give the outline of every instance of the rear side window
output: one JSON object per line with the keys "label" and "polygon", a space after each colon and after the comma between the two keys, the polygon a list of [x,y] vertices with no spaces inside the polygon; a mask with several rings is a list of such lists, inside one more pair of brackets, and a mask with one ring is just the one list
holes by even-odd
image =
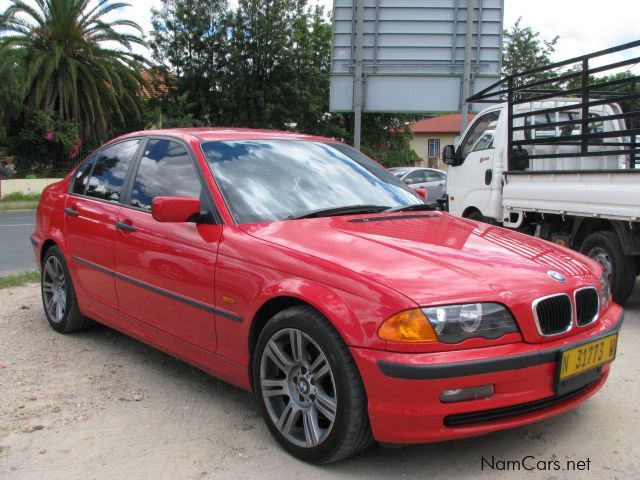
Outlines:
{"label": "rear side window", "polygon": [[88,182],[90,174],[96,159],[98,155],[96,153],[84,163],[76,172],[74,176],[73,186],[72,193],[80,195],[84,195]]}
{"label": "rear side window", "polygon": [[430,171],[426,171],[425,174],[425,181],[428,182],[432,182],[444,180],[444,175],[438,172]]}
{"label": "rear side window", "polygon": [[202,186],[192,160],[185,147],[179,143],[167,140],[150,140],[147,144],[137,172],[131,196],[131,205],[135,207],[150,211],[153,199],[158,196],[182,196],[200,198]]}
{"label": "rear side window", "polygon": [[120,200],[121,192],[129,167],[140,142],[138,139],[121,142],[106,148],[101,151],[91,174],[85,195],[96,198],[116,202]]}

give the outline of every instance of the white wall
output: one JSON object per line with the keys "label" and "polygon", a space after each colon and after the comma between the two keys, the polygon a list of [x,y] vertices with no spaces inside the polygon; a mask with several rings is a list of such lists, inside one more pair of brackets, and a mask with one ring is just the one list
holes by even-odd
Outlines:
{"label": "white wall", "polygon": [[4,196],[11,193],[20,192],[25,194],[34,193],[41,193],[45,187],[60,180],[59,178],[48,178],[44,179],[18,179],[0,180],[0,198],[4,198]]}

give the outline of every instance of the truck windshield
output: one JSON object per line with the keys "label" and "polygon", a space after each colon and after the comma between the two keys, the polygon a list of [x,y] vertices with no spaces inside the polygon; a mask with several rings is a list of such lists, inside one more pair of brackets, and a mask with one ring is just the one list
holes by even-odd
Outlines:
{"label": "truck windshield", "polygon": [[314,211],[328,209],[339,209],[343,207],[374,206],[393,208],[421,204],[422,200],[391,173],[357,151],[343,144],[293,140],[242,140],[238,141],[214,141],[203,143],[201,147],[223,196],[235,220],[240,224],[282,220],[304,216]]}
{"label": "truck windshield", "polygon": [[462,159],[466,158],[471,152],[493,148],[493,143],[494,135],[500,114],[500,110],[497,111],[489,112],[478,119],[467,133],[461,147]]}

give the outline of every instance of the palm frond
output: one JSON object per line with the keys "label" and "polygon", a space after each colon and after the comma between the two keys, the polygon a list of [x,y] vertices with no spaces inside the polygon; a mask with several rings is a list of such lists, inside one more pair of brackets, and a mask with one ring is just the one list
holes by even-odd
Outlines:
{"label": "palm frond", "polygon": [[105,15],[131,5],[127,2],[108,0],[10,0],[10,4],[0,16],[0,56],[9,49],[22,52],[25,83],[25,101],[36,108],[54,111],[60,119],[77,121],[84,136],[102,140],[108,130],[108,119],[113,116],[122,118],[123,111],[139,114],[139,92],[147,83],[140,73],[149,60],[131,51],[134,45],[147,45],[139,34],[144,33],[139,25],[125,17],[107,21]]}

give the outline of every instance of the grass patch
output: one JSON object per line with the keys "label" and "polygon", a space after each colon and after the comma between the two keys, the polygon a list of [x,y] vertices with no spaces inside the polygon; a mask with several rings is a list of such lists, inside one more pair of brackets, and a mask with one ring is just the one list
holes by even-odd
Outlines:
{"label": "grass patch", "polygon": [[0,276],[0,289],[2,289],[14,287],[21,286],[27,283],[38,283],[40,280],[40,272],[36,271],[28,271],[30,272],[25,272]]}
{"label": "grass patch", "polygon": [[34,202],[0,202],[0,211],[23,210],[34,210],[38,207],[38,202],[32,201]]}
{"label": "grass patch", "polygon": [[6,195],[2,197],[2,202],[31,201],[36,201],[34,202],[40,201],[41,193],[28,193],[26,194],[22,192],[13,192]]}

